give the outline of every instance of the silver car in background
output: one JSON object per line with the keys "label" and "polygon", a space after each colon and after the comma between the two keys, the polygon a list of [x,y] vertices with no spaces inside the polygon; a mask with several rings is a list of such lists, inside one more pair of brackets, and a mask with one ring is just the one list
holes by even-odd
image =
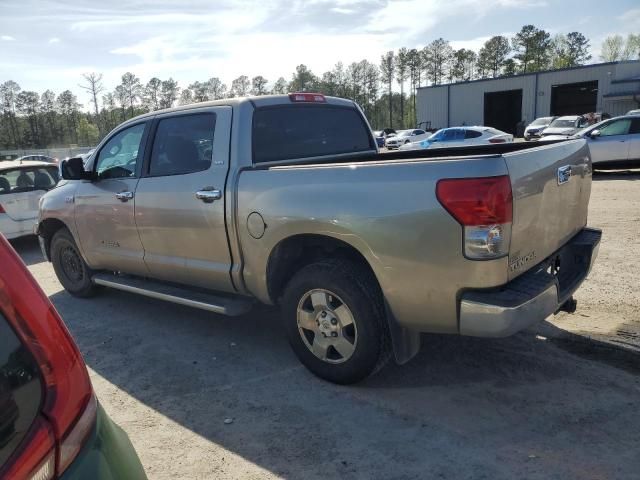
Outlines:
{"label": "silver car in background", "polygon": [[555,119],[557,117],[551,116],[547,117],[541,117],[536,119],[532,122],[525,128],[524,135],[524,139],[527,141],[540,138],[543,130],[549,126]]}
{"label": "silver car in background", "polygon": [[544,136],[545,140],[576,139],[581,138],[587,141],[591,153],[593,168],[600,169],[635,168],[640,167],[640,113],[635,115],[627,115],[608,119],[591,126],[584,128],[571,136]]}

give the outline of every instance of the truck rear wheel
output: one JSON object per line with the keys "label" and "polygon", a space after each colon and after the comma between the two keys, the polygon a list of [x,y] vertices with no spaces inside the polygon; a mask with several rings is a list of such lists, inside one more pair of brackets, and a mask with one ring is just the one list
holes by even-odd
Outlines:
{"label": "truck rear wheel", "polygon": [[301,362],[314,374],[333,383],[348,384],[357,382],[376,372],[384,366],[390,357],[390,340],[379,289],[370,272],[354,263],[341,260],[325,260],[304,267],[294,275],[286,288],[283,300],[283,311],[286,331],[290,344]]}
{"label": "truck rear wheel", "polygon": [[92,283],[91,278],[93,272],[84,261],[76,244],[71,234],[66,228],[62,228],[55,233],[51,241],[51,260],[57,277],[64,288],[71,294],[78,297],[88,297],[96,294],[97,286]]}

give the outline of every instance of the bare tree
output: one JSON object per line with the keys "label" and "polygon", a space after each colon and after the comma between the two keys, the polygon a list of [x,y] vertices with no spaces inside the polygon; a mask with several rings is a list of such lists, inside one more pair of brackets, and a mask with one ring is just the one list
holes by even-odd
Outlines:
{"label": "bare tree", "polygon": [[94,107],[94,111],[97,122],[99,118],[99,111],[98,98],[99,94],[105,90],[102,81],[103,75],[93,72],[89,73],[86,73],[82,75],[86,82],[85,84],[79,84],[79,87],[88,92],[90,96],[90,100]]}
{"label": "bare tree", "polygon": [[242,75],[232,81],[231,89],[234,96],[240,97],[244,97],[248,95],[250,87],[250,83],[249,79],[246,75]]}
{"label": "bare tree", "polygon": [[283,94],[287,93],[287,84],[286,80],[282,77],[279,77],[277,81],[274,84],[271,91],[272,94]]}
{"label": "bare tree", "polygon": [[400,110],[401,114],[400,117],[401,123],[400,128],[405,128],[404,103],[404,82],[406,81],[408,74],[408,62],[409,64],[408,49],[404,48],[399,49],[398,53],[396,57],[396,80],[400,86]]}
{"label": "bare tree", "polygon": [[211,77],[207,82],[207,88],[208,94],[210,99],[215,100],[222,99],[226,97],[227,91],[227,86],[217,77]]}
{"label": "bare tree", "polygon": [[160,94],[162,82],[159,78],[153,76],[147,83],[144,89],[144,94],[143,96],[144,102],[149,109],[153,111],[160,109]]}
{"label": "bare tree", "polygon": [[393,128],[393,117],[392,113],[393,109],[392,104],[392,89],[395,73],[395,56],[393,51],[389,51],[381,57],[380,71],[382,80],[382,83],[386,85],[388,89],[389,113],[389,128]]}
{"label": "bare tree", "polygon": [[178,99],[179,89],[177,81],[170,78],[168,80],[162,81],[160,93],[160,108],[171,108]]}
{"label": "bare tree", "polygon": [[266,84],[268,83],[267,79],[260,75],[252,78],[252,83],[251,94],[257,96],[263,95],[267,94]]}

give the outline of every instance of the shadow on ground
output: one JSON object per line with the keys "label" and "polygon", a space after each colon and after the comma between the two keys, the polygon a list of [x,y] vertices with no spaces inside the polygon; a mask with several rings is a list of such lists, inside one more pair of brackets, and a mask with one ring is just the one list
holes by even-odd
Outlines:
{"label": "shadow on ground", "polygon": [[[404,368],[392,365],[362,384],[352,387],[340,387],[320,381],[298,365],[280,331],[278,311],[259,307],[246,316],[233,319],[115,291],[106,291],[90,300],[76,299],[61,291],[51,298],[66,320],[91,368],[134,398],[208,440],[279,476],[298,478],[631,478],[640,469],[640,412],[636,407],[640,383],[637,369],[624,368],[607,353],[584,355],[567,346],[571,341],[542,340],[529,331],[507,339],[493,340],[431,335],[423,337],[423,351]],[[146,464],[151,476],[181,477],[178,465],[174,472],[158,472]],[[224,425],[224,418],[234,418],[233,425]]]}

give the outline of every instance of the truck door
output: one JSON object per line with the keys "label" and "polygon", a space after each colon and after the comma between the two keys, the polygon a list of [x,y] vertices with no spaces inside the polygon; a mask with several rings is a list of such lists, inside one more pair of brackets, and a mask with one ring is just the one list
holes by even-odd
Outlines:
{"label": "truck door", "polygon": [[79,182],[73,201],[75,205],[75,220],[81,247],[87,263],[93,268],[115,270],[133,274],[146,275],[147,273],[143,258],[144,254],[134,219],[134,195],[141,168],[149,121],[123,128],[111,136],[95,155],[92,168],[96,175],[96,180]]}
{"label": "truck door", "polygon": [[144,248],[144,261],[153,278],[218,290],[234,291],[230,275],[231,261],[225,222],[225,185],[229,164],[229,149],[232,111],[231,107],[221,106],[186,112],[174,112],[156,117],[150,152],[135,194],[135,216],[140,238]]}

